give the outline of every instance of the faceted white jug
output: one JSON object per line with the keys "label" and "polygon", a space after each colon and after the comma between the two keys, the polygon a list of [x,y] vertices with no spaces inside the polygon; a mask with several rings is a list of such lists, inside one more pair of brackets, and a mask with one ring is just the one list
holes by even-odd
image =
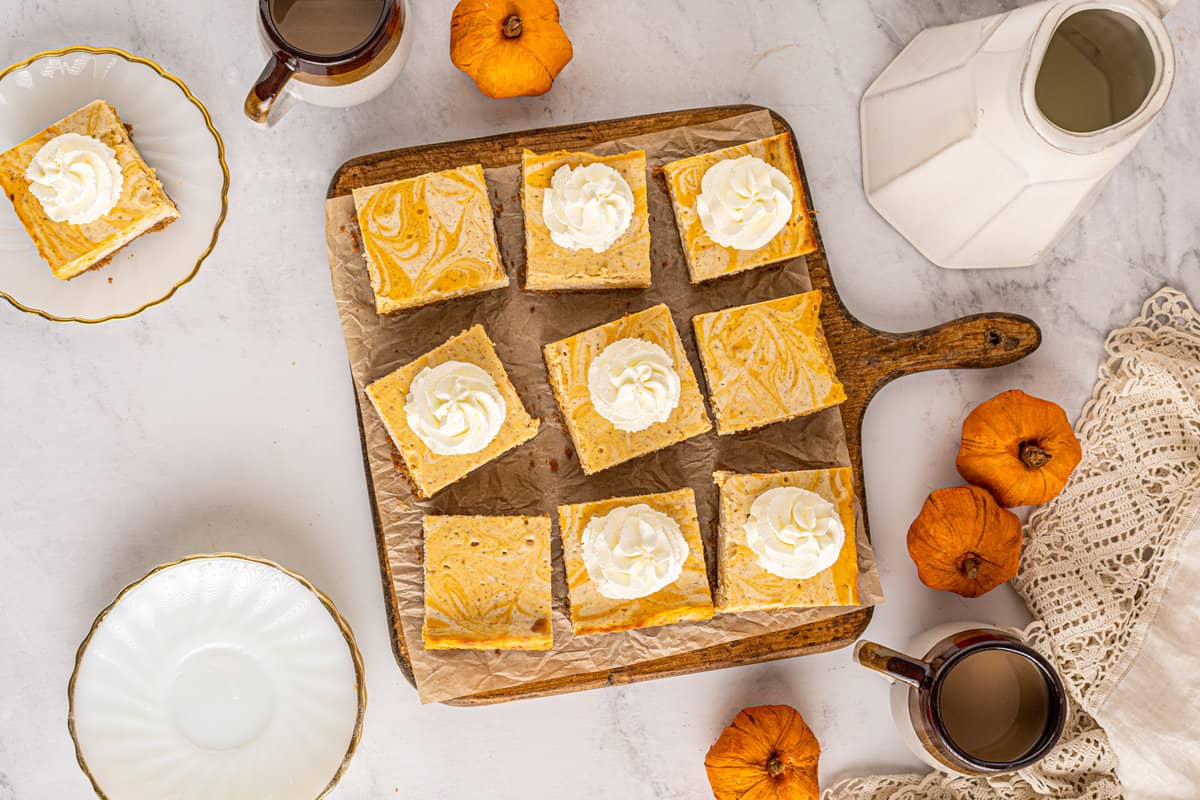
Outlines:
{"label": "faceted white jug", "polygon": [[1175,72],[1174,48],[1160,17],[1178,0],[1047,0],[981,20],[923,30],[868,88],[861,105],[864,188],[875,209],[931,261],[946,268],[1010,267],[1032,265],[1051,248],[1064,230],[1091,205],[1108,174],[1134,146],[1165,103]]}

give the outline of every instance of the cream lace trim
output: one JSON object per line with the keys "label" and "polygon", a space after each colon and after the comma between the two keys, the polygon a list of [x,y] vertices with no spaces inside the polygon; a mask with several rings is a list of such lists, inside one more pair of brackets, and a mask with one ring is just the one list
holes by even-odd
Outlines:
{"label": "cream lace trim", "polygon": [[1060,669],[1084,708],[1094,712],[1101,708],[1128,668],[1156,614],[1167,581],[1159,579],[1175,564],[1178,545],[1195,521],[1200,504],[1200,317],[1182,292],[1166,288],[1151,297],[1130,326],[1111,333],[1105,346],[1111,358],[1100,368],[1098,384],[1076,427],[1085,454],[1067,489],[1057,500],[1034,513],[1029,520],[1021,571],[1014,583],[1035,617],[1045,623]]}
{"label": "cream lace trim", "polygon": [[1025,631],[1034,646],[1057,664],[1073,695],[1072,714],[1062,742],[1041,764],[1013,775],[988,779],[952,777],[940,773],[867,777],[844,781],[822,794],[825,800],[1019,800],[1058,798],[1065,800],[1118,800],[1123,796],[1108,738],[1090,715],[1100,710],[1130,665],[1156,615],[1181,539],[1195,524],[1200,508],[1200,317],[1183,293],[1167,287],[1151,297],[1131,325],[1111,333],[1105,345],[1110,358],[1100,367],[1098,383],[1076,426],[1085,456],[1062,495],[1032,515],[1027,526],[1021,570],[1014,583],[1037,620]]}

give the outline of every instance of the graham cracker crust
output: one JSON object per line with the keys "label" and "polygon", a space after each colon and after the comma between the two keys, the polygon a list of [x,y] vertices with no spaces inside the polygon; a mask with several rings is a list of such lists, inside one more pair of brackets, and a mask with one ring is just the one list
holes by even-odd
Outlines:
{"label": "graham cracker crust", "polygon": [[145,236],[162,230],[175,221],[179,219],[179,216],[165,219],[156,224],[140,234],[136,237],[110,253],[106,256],[80,272],[65,280],[69,281],[73,279],[89,272],[101,269],[112,261],[114,257],[135,242]]}

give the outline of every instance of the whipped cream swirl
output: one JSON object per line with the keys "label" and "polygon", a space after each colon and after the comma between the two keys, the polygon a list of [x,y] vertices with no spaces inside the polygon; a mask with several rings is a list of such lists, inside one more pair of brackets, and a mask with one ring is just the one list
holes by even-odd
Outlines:
{"label": "whipped cream swirl", "polygon": [[582,554],[587,573],[599,593],[610,599],[634,599],[652,594],[676,581],[680,576],[689,552],[688,545],[678,524],[673,518],[643,503],[616,508],[604,515],[590,518],[582,534]]}
{"label": "whipped cream swirl", "polygon": [[506,417],[507,408],[505,400],[491,376],[477,365],[453,360],[421,370],[412,382],[406,398],[405,410],[408,426],[433,453],[440,455],[453,455],[475,453],[485,448],[497,435]]}
{"label": "whipped cream swirl", "polygon": [[38,198],[46,215],[53,221],[81,225],[95,221],[111,210],[119,200],[123,186],[123,175],[115,153],[108,145],[93,137],[74,133],[66,133],[49,140],[37,151],[25,173],[32,193]]}
{"label": "whipped cream swirl", "polygon": [[657,344],[637,338],[625,338],[608,345],[590,364],[588,370],[588,387],[592,404],[597,413],[613,424],[619,431],[637,432],[667,420],[680,401],[681,382],[670,355]]}
{"label": "whipped cream swirl", "polygon": [[550,188],[546,190],[543,199],[543,218],[554,243],[563,248],[574,251],[586,248],[596,253],[605,252],[628,228],[632,219],[634,200],[631,188],[618,171],[604,164],[595,163],[572,168],[568,165],[560,166],[553,175]]}
{"label": "whipped cream swirl", "polygon": [[788,177],[781,171],[755,156],[747,155],[739,158],[722,160],[708,169],[701,179],[701,192],[696,201],[697,210],[704,230],[712,240],[720,245],[740,250],[755,250],[764,246],[786,226],[792,215],[793,186]]}
{"label": "whipped cream swirl", "polygon": [[758,564],[772,574],[789,579],[809,578],[831,567],[837,560],[845,541],[845,530],[836,508],[818,494],[798,487],[776,487],[763,492],[752,502],[745,528],[747,544],[758,557]]}

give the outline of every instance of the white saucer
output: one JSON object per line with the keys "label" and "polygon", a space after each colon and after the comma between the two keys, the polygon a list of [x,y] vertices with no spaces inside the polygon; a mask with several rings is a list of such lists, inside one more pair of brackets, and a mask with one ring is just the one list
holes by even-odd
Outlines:
{"label": "white saucer", "polygon": [[229,554],[193,557],[159,568],[126,589],[99,617],[81,646],[70,686],[70,728],[79,762],[100,797],[110,800],[215,800],[311,800],[324,796],[342,775],[358,743],[365,703],[361,661],[351,632],[328,599],[303,578],[268,562]]}
{"label": "white saucer", "polygon": [[38,54],[0,72],[0,152],[5,151],[97,98],[109,101],[133,132],[134,143],[146,162],[154,169],[182,216],[164,230],[140,238],[118,253],[109,265],[67,281],[56,279],[39,254],[6,198],[0,199],[0,295],[19,309],[57,321],[98,322],[131,316],[166,299],[193,277],[214,245],[226,212],[229,177],[221,139],[204,107],[180,80],[151,61],[115,49],[74,48]]}

